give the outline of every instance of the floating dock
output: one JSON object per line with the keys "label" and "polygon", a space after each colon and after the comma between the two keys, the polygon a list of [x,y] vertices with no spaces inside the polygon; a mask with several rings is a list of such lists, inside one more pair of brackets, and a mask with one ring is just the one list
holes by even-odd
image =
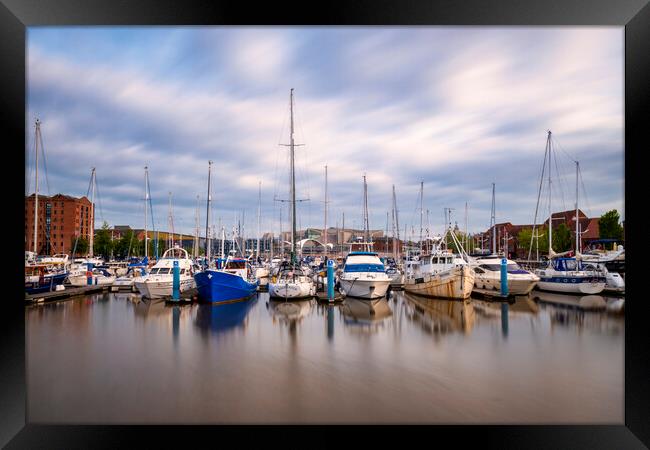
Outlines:
{"label": "floating dock", "polygon": [[34,294],[25,294],[25,300],[28,305],[29,304],[41,303],[69,298],[81,295],[109,290],[110,285],[90,285],[88,286],[78,287],[66,286],[64,290],[46,292]]}
{"label": "floating dock", "polygon": [[[318,302],[329,303],[329,299],[327,293],[328,292],[317,292],[316,296],[315,297]],[[343,301],[344,297],[343,295],[338,292],[335,291],[335,295],[332,303],[335,303]]]}

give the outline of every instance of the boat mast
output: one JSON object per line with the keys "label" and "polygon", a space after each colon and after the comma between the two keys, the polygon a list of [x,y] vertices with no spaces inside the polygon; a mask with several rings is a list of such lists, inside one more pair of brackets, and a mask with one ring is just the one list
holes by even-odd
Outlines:
{"label": "boat mast", "polygon": [[208,189],[206,205],[206,235],[205,252],[207,263],[206,263],[209,268],[210,256],[209,230],[210,205],[211,197],[210,181],[211,183],[211,169],[212,161],[209,161],[208,180]]}
{"label": "boat mast", "polygon": [[495,183],[492,183],[493,188],[492,191],[492,198],[491,217],[492,239],[492,254],[495,255],[497,254],[496,243],[496,230],[495,207]]}
{"label": "boat mast", "polygon": [[257,258],[260,258],[260,244],[261,222],[261,181],[259,181],[258,205],[258,220],[257,241]]}
{"label": "boat mast", "polygon": [[423,181],[421,181],[420,198],[420,247],[420,255],[422,255],[422,251],[423,229]]}
{"label": "boat mast", "polygon": [[149,167],[145,166],[145,185],[144,208],[144,251],[145,259],[148,255],[148,250],[147,239],[148,235],[147,224],[147,209],[148,203],[147,205],[148,195],[148,188],[147,190],[148,184],[147,180],[148,178],[148,168]]}
{"label": "boat mast", "polygon": [[91,202],[91,213],[90,228],[91,226],[90,233],[89,252],[89,256],[91,259],[94,255],[94,206],[95,184],[95,169],[93,166],[91,174],[92,187]]}
{"label": "boat mast", "polygon": [[328,197],[327,198],[328,191],[327,169],[327,165],[325,165],[325,183],[324,216],[324,226],[323,233],[325,250],[325,254],[327,254],[328,247],[327,246],[328,237],[327,234],[327,219]]}
{"label": "boat mast", "polygon": [[195,212],[195,236],[193,249],[193,253],[194,259],[198,257],[199,250],[198,252],[199,246],[199,195],[196,196],[197,202]]}
{"label": "boat mast", "polygon": [[293,88],[291,88],[290,95],[290,155],[291,161],[290,165],[291,207],[292,232],[291,239],[291,263],[296,264],[296,211],[295,178],[295,168],[294,161],[295,157],[294,138],[293,100]]}
{"label": "boat mast", "polygon": [[576,161],[576,235],[575,254],[577,257],[579,250],[580,252],[579,243],[580,239],[579,226],[579,222],[578,197],[579,193],[578,188],[578,179],[579,167],[579,163],[580,162]]}
{"label": "boat mast", "polygon": [[[367,189],[366,176],[365,173],[363,177],[364,187],[364,211],[363,215],[364,227],[364,235],[366,243],[366,247],[370,241],[369,234],[369,225],[368,214],[367,193]],[[369,252],[371,250],[368,248]]]}
{"label": "boat mast", "polygon": [[549,160],[548,161],[548,174],[549,196],[549,255],[549,260],[552,252],[552,222],[551,191],[551,133],[549,129],[547,139]]}
{"label": "boat mast", "polygon": [[[397,239],[397,244],[394,240],[394,247],[395,257],[399,259],[399,244],[400,240],[399,231],[398,210],[397,208],[396,199],[395,187],[393,184],[393,203],[394,225],[394,230],[396,231]],[[395,235],[394,238],[395,240]]]}
{"label": "boat mast", "polygon": [[34,255],[37,256],[38,224],[39,219],[38,212],[38,157],[39,149],[38,145],[40,134],[40,120],[36,118],[35,125],[35,151],[36,149],[35,163],[36,167],[35,172],[35,201],[34,224]]}

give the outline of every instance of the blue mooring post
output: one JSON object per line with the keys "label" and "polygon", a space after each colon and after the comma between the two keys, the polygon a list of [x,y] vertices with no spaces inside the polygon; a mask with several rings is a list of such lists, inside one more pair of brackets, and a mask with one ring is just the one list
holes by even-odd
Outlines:
{"label": "blue mooring post", "polygon": [[92,285],[93,283],[92,268],[93,270],[94,264],[92,263],[87,263],[87,274],[86,272],[87,278],[87,285]]}
{"label": "blue mooring post", "polygon": [[178,260],[174,260],[173,265],[173,291],[172,295],[173,299],[177,301],[180,300],[180,271],[179,264]]}
{"label": "blue mooring post", "polygon": [[506,258],[502,258],[501,263],[501,296],[505,298],[509,297],[508,296],[508,292],[507,271],[507,260]]}
{"label": "blue mooring post", "polygon": [[329,259],[327,263],[327,279],[328,299],[329,303],[334,301],[334,260]]}

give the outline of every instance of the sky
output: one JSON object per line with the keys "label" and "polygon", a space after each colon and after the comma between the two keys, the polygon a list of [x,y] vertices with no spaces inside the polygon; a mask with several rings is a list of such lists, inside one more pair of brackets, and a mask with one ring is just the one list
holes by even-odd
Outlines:
{"label": "sky", "polygon": [[[288,231],[287,199],[289,194],[289,146],[289,109],[289,89],[294,88],[295,143],[296,173],[297,214],[298,228],[324,226],[325,170],[328,166],[328,226],[341,226],[362,228],[363,176],[367,176],[370,228],[385,230],[395,185],[401,235],[419,235],[420,217],[432,234],[444,231],[444,208],[452,208],[452,220],[464,230],[467,205],[468,232],[485,231],[491,224],[492,186],[495,182],[496,223],[533,224],[548,131],[552,132],[554,154],[551,197],[553,211],[575,208],[576,191],[575,162],[580,163],[579,206],[590,218],[616,208],[624,219],[623,27],[227,27],[28,27],[27,35],[26,194],[34,191],[34,120],[40,118],[45,160],[39,156],[39,194],[87,195],[92,167],[97,173],[96,224],[144,226],[144,166],[148,166],[156,230],[168,230],[170,194],[175,231],[194,235],[197,204],[202,236],[205,231],[208,161],[212,160],[212,224],[230,228],[243,218],[245,236],[256,237],[259,183],[261,187],[261,231]],[[548,216],[548,189],[544,182],[537,222]],[[420,181],[423,185],[423,211],[420,215]]]}

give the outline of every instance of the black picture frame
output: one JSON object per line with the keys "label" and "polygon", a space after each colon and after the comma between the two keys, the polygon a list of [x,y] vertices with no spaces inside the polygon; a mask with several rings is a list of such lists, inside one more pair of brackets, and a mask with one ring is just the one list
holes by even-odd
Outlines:
{"label": "black picture frame", "polygon": [[[642,448],[650,446],[649,354],[646,346],[649,328],[644,322],[650,306],[643,298],[638,277],[643,241],[640,206],[633,205],[634,198],[643,199],[647,189],[640,184],[644,181],[643,156],[648,144],[645,134],[650,103],[650,6],[647,0],[534,0],[399,1],[379,0],[333,1],[295,5],[261,2],[254,7],[244,2],[227,1],[203,2],[195,1],[151,0],[135,2],[112,0],[0,0],[0,91],[5,166],[9,168],[14,155],[24,153],[26,122],[25,47],[26,27],[40,25],[437,25],[612,25],[625,26],[625,202],[636,207],[626,209],[626,251],[628,260],[626,280],[629,301],[625,313],[625,425],[466,426],[366,427],[347,431],[342,439],[340,431],[325,427],[257,427],[51,426],[26,424],[25,313],[17,281],[24,249],[18,237],[23,233],[24,202],[20,196],[10,191],[6,196],[9,216],[3,234],[11,250],[5,258],[12,276],[8,278],[9,291],[4,297],[0,362],[1,370],[0,444],[10,448],[91,448],[198,446],[199,441],[212,448],[227,442],[251,444],[254,437],[259,443],[328,446],[352,442],[365,444],[383,442],[388,433],[415,443],[421,439],[430,444],[448,440],[455,446],[471,442],[483,446],[503,448]],[[5,169],[4,177],[17,177],[18,181],[5,181],[6,188],[24,178],[19,172]]]}

